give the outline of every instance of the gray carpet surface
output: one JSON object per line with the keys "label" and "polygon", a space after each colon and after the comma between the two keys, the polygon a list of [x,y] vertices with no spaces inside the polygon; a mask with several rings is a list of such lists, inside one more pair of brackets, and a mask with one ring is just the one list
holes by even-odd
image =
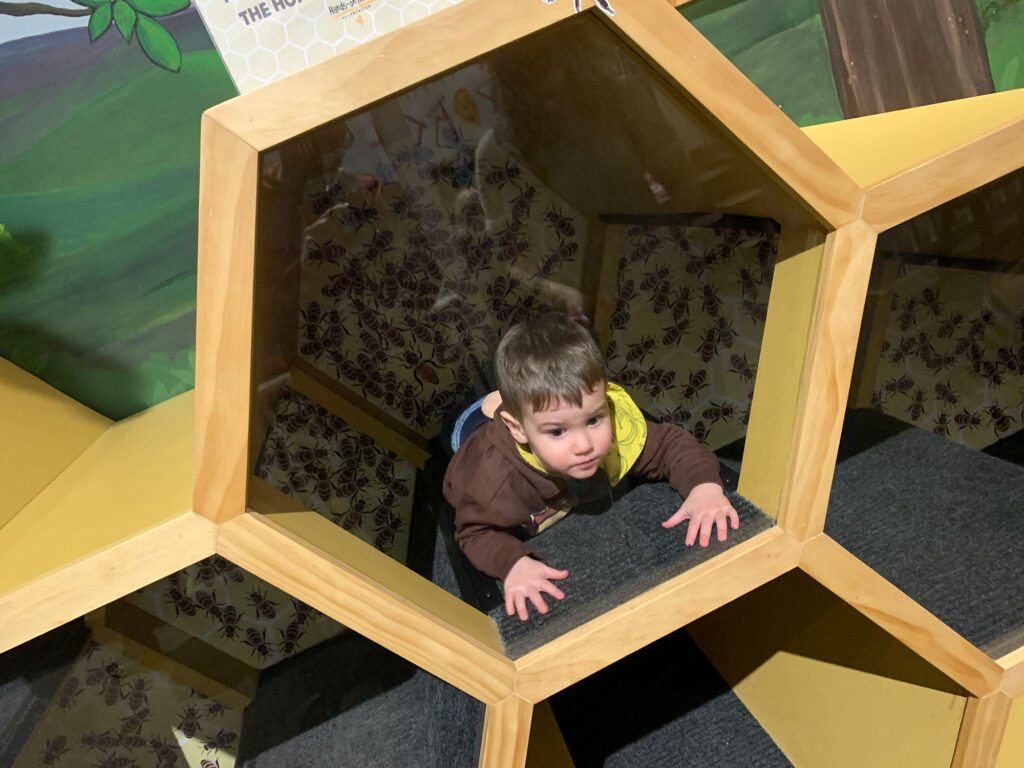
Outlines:
{"label": "gray carpet surface", "polygon": [[[346,632],[263,672],[255,699],[245,710],[237,765],[249,768],[294,768],[299,765],[333,768],[443,768],[477,765],[485,705],[354,632]],[[439,540],[441,558],[435,548],[434,577],[456,593],[455,580]]]}
{"label": "gray carpet surface", "polygon": [[791,764],[685,632],[681,629],[552,697],[550,702],[577,768],[789,768]]}
{"label": "gray carpet surface", "polygon": [[527,622],[506,615],[503,605],[489,613],[497,625],[508,656],[514,660],[680,573],[773,526],[776,522],[733,491],[727,495],[740,517],[740,528],[729,531],[727,542],[719,543],[713,534],[709,547],[684,546],[686,524],[667,530],[660,526],[682,503],[680,497],[665,482],[639,485],[618,500],[607,511],[597,515],[572,514],[531,541],[552,566],[571,571],[569,577],[559,583],[566,597],[560,601],[548,597],[549,612],[542,616],[530,607],[531,617]]}
{"label": "gray carpet surface", "polygon": [[59,688],[64,678],[88,639],[89,633],[83,621],[76,620],[48,632],[0,655],[0,766],[6,767],[12,765]]}
{"label": "gray carpet surface", "polygon": [[1021,645],[1024,622],[1024,469],[917,428],[892,436],[837,465],[824,532],[974,644],[995,658]]}

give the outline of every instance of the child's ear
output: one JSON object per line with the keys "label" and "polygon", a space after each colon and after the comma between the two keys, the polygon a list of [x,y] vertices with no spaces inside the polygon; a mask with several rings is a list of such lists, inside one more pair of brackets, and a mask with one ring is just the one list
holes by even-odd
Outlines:
{"label": "child's ear", "polygon": [[503,410],[498,413],[515,440],[520,444],[527,445],[528,441],[520,423],[506,411]]}

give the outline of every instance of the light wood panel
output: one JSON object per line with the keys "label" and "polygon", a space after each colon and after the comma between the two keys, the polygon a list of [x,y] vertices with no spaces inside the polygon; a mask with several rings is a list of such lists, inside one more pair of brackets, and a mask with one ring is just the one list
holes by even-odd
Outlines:
{"label": "light wood panel", "polygon": [[[572,15],[572,3],[567,1],[549,5],[511,0],[467,0],[358,46],[301,71],[208,110],[206,114],[258,150],[269,148],[427,79]],[[583,2],[585,8],[593,7],[593,0]]]}
{"label": "light wood panel", "polygon": [[735,546],[722,554],[665,582],[517,660],[516,692],[531,701],[538,702],[667,634],[794,568],[799,559],[800,546],[794,539],[778,529],[771,529]]}
{"label": "light wood panel", "polygon": [[1024,647],[1000,658],[997,663],[1005,670],[1002,689],[1008,696],[1015,697],[1024,695]]}
{"label": "light wood panel", "polygon": [[[869,280],[869,294],[865,304],[864,319],[862,323],[861,340],[858,344],[855,358],[849,398],[853,407],[870,407],[874,385],[882,356],[882,348],[891,312],[891,291],[899,272],[899,264],[892,260],[878,258],[873,267],[872,276]],[[874,290],[870,290],[871,280],[877,281]]]}
{"label": "light wood panel", "polygon": [[253,287],[258,179],[258,156],[255,150],[217,124],[208,111],[202,118],[200,172],[196,352],[195,454],[197,471],[193,509],[219,523],[245,511],[251,370]]}
{"label": "light wood panel", "polygon": [[685,91],[742,143],[744,147],[772,172],[825,222],[835,228],[856,219],[864,193],[838,165],[803,134],[778,107],[744,76],[679,13],[664,2],[619,3],[614,17],[601,16],[602,20],[616,28]]}
{"label": "light wood panel", "polygon": [[[371,557],[364,552],[362,558],[354,557],[351,549],[345,553],[346,561],[362,561],[357,568],[340,560],[273,521],[250,512],[221,526],[217,544],[217,552],[236,564],[424,669],[486,703],[499,702],[511,694],[515,672],[511,662],[494,649],[444,620],[446,611],[439,610],[440,618],[364,574],[361,569]],[[381,572],[381,563],[372,563]]]}
{"label": "light wood panel", "polygon": [[518,696],[513,695],[500,702],[488,705],[484,722],[479,768],[523,768],[526,764],[533,704]]}
{"label": "light wood panel", "polygon": [[831,157],[860,185],[866,188],[946,153],[1015,120],[1024,114],[1024,89],[1015,90],[883,113],[876,115],[804,127],[803,132]]}
{"label": "light wood panel", "polygon": [[267,522],[286,533],[314,546],[317,552],[344,563],[348,568],[387,591],[400,595],[407,601],[497,653],[504,654],[495,624],[489,617],[413,571],[398,561],[356,537],[320,515],[306,509],[296,500],[272,487],[264,481],[253,477],[250,498],[251,508],[262,515]]}
{"label": "light wood panel", "polygon": [[868,188],[863,206],[862,219],[878,231],[883,231],[1012,171],[1024,166],[1024,116],[970,142],[959,146],[932,160]]}
{"label": "light wood panel", "polygon": [[0,528],[103,433],[112,424],[110,420],[93,411],[4,359],[0,357],[0,411],[3,415],[3,436],[0,447]]}
{"label": "light wood panel", "polygon": [[970,699],[967,705],[951,768],[994,768],[1003,739],[1010,713],[1011,699],[1000,691],[981,699]]}
{"label": "light wood panel", "polygon": [[784,228],[780,238],[778,259],[773,276],[746,437],[738,491],[768,515],[777,518],[795,429],[801,378],[805,364],[819,276],[824,253],[823,235],[819,232]]}
{"label": "light wood panel", "polygon": [[110,426],[103,434],[0,530],[0,593],[7,592],[47,573],[91,555],[161,523],[176,518],[189,509],[193,481],[191,420],[194,400],[192,392],[187,392]]}
{"label": "light wood panel", "polygon": [[606,352],[611,335],[611,326],[612,316],[618,294],[618,273],[626,231],[625,225],[608,225],[601,223],[604,232],[602,256],[598,272],[598,279],[593,317],[593,328],[597,336],[601,350]]}
{"label": "light wood panel", "polygon": [[1003,740],[996,763],[996,768],[1018,768],[1024,764],[1024,697],[1019,696],[1012,701],[1008,721]]}
{"label": "light wood panel", "polygon": [[987,696],[999,687],[1003,674],[1000,666],[933,615],[826,535],[821,534],[805,543],[800,563],[800,568],[853,607],[873,621],[976,696]]}
{"label": "light wood panel", "polygon": [[529,744],[526,760],[526,768],[574,768],[573,761],[549,702],[546,700],[534,705],[530,727]]}
{"label": "light wood panel", "polygon": [[801,541],[818,534],[823,530],[844,416],[875,245],[875,232],[858,220],[831,233],[826,240],[799,395],[796,422],[779,513],[779,525]]}
{"label": "light wood panel", "polygon": [[214,553],[217,528],[206,519],[191,512],[185,512],[165,522],[148,528],[34,580],[0,594],[0,653],[66,622],[78,617]]}

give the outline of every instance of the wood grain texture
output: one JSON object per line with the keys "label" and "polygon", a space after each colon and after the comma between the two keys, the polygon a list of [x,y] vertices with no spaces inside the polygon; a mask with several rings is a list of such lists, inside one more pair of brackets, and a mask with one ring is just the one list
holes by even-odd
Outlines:
{"label": "wood grain texture", "polygon": [[196,351],[195,463],[197,467],[193,509],[219,523],[245,511],[251,368],[253,286],[258,180],[258,156],[256,151],[219,125],[207,111],[202,120],[200,171]]}
{"label": "wood grain texture", "polygon": [[999,688],[1003,673],[1003,668],[924,608],[826,535],[822,534],[805,543],[800,563],[801,569],[839,597],[906,645],[974,695],[980,697],[986,696]]}
{"label": "wood grain texture", "polygon": [[217,528],[211,522],[192,512],[186,512],[170,520],[149,528],[0,595],[0,653],[64,623],[87,613],[214,553]]}
{"label": "wood grain texture", "polygon": [[805,363],[818,281],[824,252],[824,233],[795,229],[783,229],[771,289],[755,382],[738,491],[768,515],[777,518],[793,440],[801,378]]}
{"label": "wood grain texture", "polygon": [[488,705],[484,721],[479,768],[523,768],[526,764],[529,741],[533,704],[518,696],[513,695],[500,702]]}
{"label": "wood grain texture", "polygon": [[647,2],[619,3],[614,17],[601,16],[602,20],[620,31],[655,67],[660,69],[730,133],[824,222],[833,227],[840,227],[857,217],[864,193],[838,165],[793,124],[776,105],[755,86],[679,13],[664,2]]}
{"label": "wood grain texture", "polygon": [[1020,117],[973,140],[904,172],[867,188],[862,214],[863,220],[878,231],[883,231],[1024,166],[1024,117]]}
{"label": "wood grain texture", "polygon": [[517,660],[516,693],[531,701],[538,702],[673,631],[794,568],[799,560],[800,544],[776,527],[764,532],[728,550],[717,557],[679,575],[646,592]]}
{"label": "wood grain texture", "polygon": [[1012,697],[1024,696],[1024,647],[999,658],[998,663],[1005,671],[1002,686],[1003,692]]}
{"label": "wood grain texture", "polygon": [[874,231],[858,220],[831,233],[827,237],[807,345],[796,415],[796,422],[779,512],[779,526],[802,541],[820,533],[823,529],[845,411],[876,239]]}
{"label": "wood grain texture", "polygon": [[[464,0],[456,6],[438,12],[355,47],[329,59],[212,108],[207,112],[226,128],[257,149],[264,150],[352,112],[573,15],[572,2],[561,2],[550,5],[512,0]],[[585,0],[583,7],[593,7],[593,0]]]}
{"label": "wood grain texture", "polygon": [[512,694],[515,671],[512,663],[495,650],[416,604],[402,594],[390,590],[347,563],[341,561],[262,516],[251,513],[236,518],[220,527],[216,551],[232,562],[310,605],[334,619],[485,703],[497,703]]}
{"label": "wood grain texture", "polygon": [[994,88],[981,24],[975,0],[861,0],[851,3],[840,0],[818,0],[839,99],[846,119],[994,92]]}
{"label": "wood grain texture", "polygon": [[951,768],[994,768],[999,754],[1010,713],[1011,699],[1002,692],[996,692],[981,699],[973,698],[968,700]]}

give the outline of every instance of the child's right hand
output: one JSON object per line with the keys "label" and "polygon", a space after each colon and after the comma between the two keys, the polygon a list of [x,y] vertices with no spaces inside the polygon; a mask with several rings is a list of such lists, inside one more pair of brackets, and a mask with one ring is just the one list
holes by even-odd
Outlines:
{"label": "child's right hand", "polygon": [[553,579],[560,580],[569,576],[569,571],[551,568],[540,561],[528,556],[523,556],[513,566],[504,580],[505,604],[507,615],[511,616],[517,613],[521,620],[526,621],[529,617],[526,602],[528,598],[539,613],[546,614],[549,610],[542,596],[542,591],[559,600],[563,599],[564,593],[550,581]]}

